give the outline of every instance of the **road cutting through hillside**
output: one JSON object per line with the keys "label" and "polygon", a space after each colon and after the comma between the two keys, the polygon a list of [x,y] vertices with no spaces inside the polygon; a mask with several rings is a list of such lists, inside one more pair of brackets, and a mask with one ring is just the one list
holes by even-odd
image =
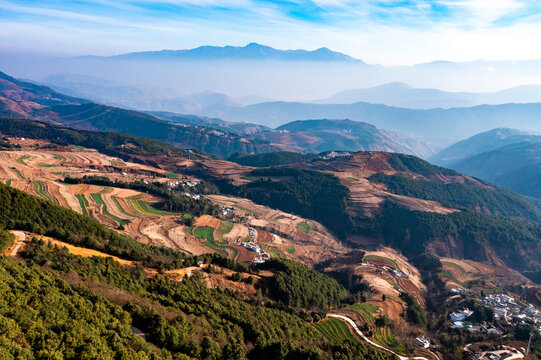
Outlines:
{"label": "road cutting through hillside", "polygon": [[[379,349],[394,355],[398,357],[401,360],[408,360],[412,359],[419,360],[432,360],[434,359],[429,359],[425,357],[412,357],[402,356],[398,354],[392,350],[378,344],[371,340],[365,335],[363,334],[352,319],[346,316],[335,314],[328,314],[327,317],[331,317],[339,319],[344,321],[348,323],[363,340],[373,346]],[[438,356],[431,352],[437,360],[440,360]]]}

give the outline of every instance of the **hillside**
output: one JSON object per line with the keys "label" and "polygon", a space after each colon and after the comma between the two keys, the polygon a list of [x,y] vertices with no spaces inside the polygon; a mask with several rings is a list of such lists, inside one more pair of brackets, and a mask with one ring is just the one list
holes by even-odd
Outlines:
{"label": "hillside", "polygon": [[[275,127],[300,119],[347,119],[369,123],[381,129],[388,129],[399,133],[412,134],[425,141],[436,142],[446,146],[473,135],[496,128],[502,127],[528,129],[532,131],[541,131],[541,127],[538,121],[538,115],[541,110],[541,103],[490,105],[444,109],[429,109],[425,110],[400,108],[361,102],[350,104],[316,104],[296,102],[285,102],[270,102],[238,107],[230,108],[220,112],[219,117],[225,120],[244,121]],[[219,116],[208,112],[207,116]]]}
{"label": "hillside", "polygon": [[[114,344],[106,341],[91,351],[130,354],[133,349],[157,351],[156,359],[169,352],[180,358],[208,358],[207,350],[224,358],[275,359],[275,351],[291,359],[308,358],[316,351],[321,359],[383,359],[387,357],[362,344],[346,325],[324,317],[327,312],[355,320],[371,340],[401,354],[433,357],[417,348],[412,341],[425,327],[426,287],[417,268],[407,260],[427,251],[456,258],[470,258],[500,267],[493,274],[508,272],[507,265],[519,270],[539,271],[539,210],[526,199],[452,170],[435,166],[413,156],[378,152],[343,153],[331,152],[287,166],[258,169],[194,154],[168,152],[170,145],[127,135],[64,129],[46,123],[20,120],[5,122],[7,131],[22,131],[0,141],[5,150],[0,152],[0,181],[0,195],[4,210],[0,215],[0,227],[27,231],[28,240],[10,247],[11,239],[0,232],[0,245],[8,243],[8,254],[15,251],[18,261],[32,261],[34,266],[20,276],[34,279],[33,271],[43,271],[56,285],[62,279],[60,295],[55,286],[46,287],[55,299],[44,302],[62,316],[70,299],[84,305],[95,296],[102,298],[100,325],[106,326],[120,315],[125,321],[116,326],[119,337]],[[522,284],[510,284],[493,277],[494,287],[515,288],[535,297],[535,286],[514,272]],[[136,146],[126,151],[136,163],[79,145],[121,152],[126,143]],[[15,321],[23,329],[28,351],[34,351],[36,342],[19,315]],[[50,338],[56,319],[27,315],[47,325],[39,333]],[[295,154],[282,153],[248,157],[251,161],[288,158]],[[25,299],[33,294],[32,286],[11,294],[9,299]],[[261,258],[266,262],[262,268],[247,265]],[[135,334],[144,333],[142,339],[135,338],[125,325],[133,325]],[[80,298],[73,295],[72,286],[82,290]],[[397,275],[388,269],[397,268],[409,277]],[[86,334],[98,342],[104,335]],[[338,336],[329,330],[330,326],[341,329]],[[41,141],[26,137],[31,134],[41,135]],[[19,274],[18,268],[9,267],[9,274]],[[91,318],[81,317],[77,321],[93,323]],[[62,334],[70,333],[70,328],[63,327]],[[406,320],[409,331],[401,330]],[[61,351],[72,351],[69,344]],[[354,345],[342,341],[348,337]],[[15,307],[20,303],[6,300]]]}
{"label": "hillside", "polygon": [[[1,352],[8,357],[31,358],[37,355],[48,357],[60,354],[68,358],[89,354],[101,358],[123,356],[142,359],[155,358],[199,358],[260,359],[276,351],[297,358],[315,352],[322,353],[326,359],[345,358],[331,350],[337,343],[312,330],[315,319],[282,309],[267,308],[261,304],[272,299],[261,296],[257,303],[237,298],[233,293],[207,287],[202,273],[180,282],[158,275],[154,269],[128,262],[123,265],[106,256],[111,254],[136,260],[146,258],[161,261],[149,263],[155,266],[176,266],[179,271],[200,261],[223,271],[234,270],[242,278],[250,276],[257,277],[260,287],[266,288],[266,284],[247,267],[227,262],[216,256],[187,257],[181,253],[145,246],[105,228],[94,220],[0,184],[0,195],[5,210],[0,218],[0,226],[18,229],[24,228],[33,232],[16,261],[0,256],[0,281],[7,287],[1,296],[0,316],[10,325]],[[294,267],[295,271],[286,284],[276,278],[281,296],[299,292],[317,294],[318,301],[328,296],[328,302],[339,306],[350,293],[335,281],[300,264],[284,263],[285,270]],[[349,359],[388,359],[386,355],[358,343],[341,345]],[[92,243],[102,251],[92,257],[70,254],[74,247],[45,246],[46,242],[62,244],[56,240],[40,236],[44,232],[80,246],[80,250]],[[328,292],[323,298],[316,289],[323,285]],[[20,265],[21,261],[30,261],[34,266]],[[70,336],[70,342],[61,341],[64,336]],[[271,280],[279,276],[271,273]]]}
{"label": "hillside", "polygon": [[189,152],[175,147],[169,144],[146,138],[111,132],[101,133],[85,130],[78,130],[40,122],[29,120],[6,118],[0,118],[0,134],[9,137],[29,138],[53,141],[55,145],[66,146],[81,146],[95,149],[109,155],[122,157],[128,159],[133,155],[152,156],[168,155],[179,156],[189,158],[202,158],[203,156],[193,152]]}
{"label": "hillside", "polygon": [[64,95],[57,92],[45,86],[36,85],[28,82],[20,81],[4,73],[0,72],[0,96],[14,101],[26,103],[27,102],[47,106],[67,104],[82,104],[88,102],[88,101]]}
{"label": "hillside", "polygon": [[182,124],[202,126],[214,128],[223,131],[225,131],[242,135],[248,135],[264,131],[271,130],[267,126],[241,122],[225,121],[218,118],[211,118],[203,116],[189,115],[184,115],[176,113],[161,111],[147,111],[147,113],[160,119]]}
{"label": "hillside", "polygon": [[[519,270],[536,269],[540,268],[539,256],[541,251],[540,240],[541,231],[539,206],[528,199],[451,170],[435,166],[415,157],[397,154],[370,152],[361,152],[350,155],[342,154],[331,159],[319,159],[291,166],[305,170],[302,174],[287,168],[254,170],[250,168],[238,169],[232,177],[223,172],[222,179],[212,179],[222,191],[247,197],[263,204],[284,209],[319,221],[352,247],[371,246],[383,243],[399,249],[410,257],[428,251],[444,256],[467,258],[500,266],[506,265]],[[213,164],[206,162],[205,168],[198,171],[213,174]],[[230,184],[224,183],[223,175],[231,180]],[[338,178],[339,182],[332,181],[333,177]],[[327,197],[328,191],[335,195]]]}
{"label": "hillside", "polygon": [[541,152],[541,143],[536,142],[532,143],[527,141],[512,144],[500,147],[494,150],[485,152],[468,157],[454,163],[453,167],[465,173],[487,180],[516,192],[537,198],[541,198],[541,192],[539,186],[539,180],[541,173],[541,164],[540,160]]}
{"label": "hillside", "polygon": [[434,156],[430,160],[438,164],[451,167],[463,172],[491,182],[521,194],[538,198],[541,197],[541,193],[538,189],[538,179],[541,172],[539,159],[541,136],[525,133],[518,130],[503,128],[505,129],[495,129],[479,134],[450,146]]}
{"label": "hillside", "polygon": [[137,136],[141,136],[167,142],[181,148],[196,149],[212,155],[227,157],[237,152],[256,153],[281,150],[279,148],[262,141],[253,140],[230,133],[200,126],[179,124],[161,120],[148,114],[92,103],[88,101],[74,98],[60,94],[47,87],[17,80],[0,72],[1,85],[0,90],[0,115],[11,117],[27,117],[52,122],[74,128],[81,129],[103,131],[116,131]]}
{"label": "hillside", "polygon": [[[150,112],[144,113],[93,103],[87,103],[79,105],[65,105],[45,106],[31,101],[19,101],[0,97],[0,109],[6,117],[19,116],[34,118],[80,129],[103,131],[116,131],[138,136],[148,137],[169,143],[181,148],[196,149],[215,156],[226,158],[238,152],[253,154],[284,150],[288,151],[313,152],[342,149],[351,151],[368,150],[396,151],[425,157],[433,154],[434,150],[430,145],[411,139],[399,136],[393,132],[380,130],[368,124],[342,120],[319,120],[317,129],[311,129],[315,121],[295,122],[289,125],[297,129],[293,133],[285,127],[274,131],[265,126],[235,121],[229,122],[217,118],[161,112]],[[36,89],[35,98],[44,92],[53,93],[54,91],[46,87],[16,80],[6,76],[11,87],[17,87],[20,83],[30,90]],[[213,94],[202,93],[192,95],[194,100],[208,102]],[[219,103],[223,100],[221,94],[216,94]]]}
{"label": "hillside", "polygon": [[450,167],[468,157],[493,150],[505,146],[518,143],[532,143],[541,142],[541,136],[529,134],[518,130],[506,128],[498,128],[475,135],[467,139],[458,142],[441,151],[429,159],[432,162],[444,166]]}
{"label": "hillside", "polygon": [[274,130],[257,133],[252,136],[256,138],[274,143],[300,148],[304,152],[313,152],[318,153],[326,151],[384,151],[411,154],[422,157],[427,157],[435,152],[435,146],[409,138],[400,136],[390,131],[380,130],[370,124],[362,122],[346,120],[320,119],[318,120],[306,120],[294,121],[281,126]]}
{"label": "hillside", "polygon": [[315,159],[321,156],[313,153],[304,154],[293,152],[275,152],[252,155],[250,155],[243,153],[236,153],[227,160],[246,166],[259,167],[267,167],[292,164],[299,162],[307,162]]}

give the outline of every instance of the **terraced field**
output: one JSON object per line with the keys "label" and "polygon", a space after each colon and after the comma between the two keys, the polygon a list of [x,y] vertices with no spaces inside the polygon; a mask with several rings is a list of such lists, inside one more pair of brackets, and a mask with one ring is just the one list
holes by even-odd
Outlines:
{"label": "terraced field", "polygon": [[21,155],[23,156],[19,156],[16,160],[16,162],[22,165],[28,165],[25,162],[25,160],[29,159],[32,156],[26,155]]}
{"label": "terraced field", "polygon": [[32,181],[34,192],[40,197],[46,200],[48,200],[54,202],[54,200],[47,192],[46,187],[43,182],[39,181]]}
{"label": "terraced field", "polygon": [[129,222],[128,220],[124,219],[123,219],[112,214],[108,211],[107,205],[101,196],[101,193],[92,193],[91,196],[94,201],[95,202],[103,207],[102,209],[102,213],[118,223],[118,224],[122,226],[128,224]]}
{"label": "terraced field", "polygon": [[198,238],[207,239],[203,244],[211,249],[224,256],[229,257],[236,258],[238,255],[238,250],[230,246],[226,246],[218,244],[215,240],[214,233],[215,229],[211,227],[198,227],[193,231],[193,235]]}
{"label": "terraced field", "polygon": [[360,342],[357,338],[353,336],[347,324],[341,320],[334,318],[329,318],[314,324],[315,328],[326,338],[331,341],[344,341],[349,340],[353,342]]}
{"label": "terraced field", "polygon": [[362,303],[360,304],[355,304],[348,306],[348,309],[354,310],[358,312],[364,317],[367,322],[373,322],[375,319],[374,314],[378,312],[379,308],[375,305],[370,303]]}
{"label": "terraced field", "polygon": [[404,354],[405,348],[403,345],[399,344],[391,330],[387,327],[377,327],[373,334],[373,340],[377,343],[383,346],[391,349],[400,354]]}
{"label": "terraced field", "polygon": [[153,204],[146,201],[138,200],[130,200],[133,205],[134,208],[139,214],[143,215],[160,216],[164,216],[173,215],[173,213],[167,212],[160,209],[156,208]]}
{"label": "terraced field", "polygon": [[87,208],[89,205],[89,203],[84,194],[75,194],[75,196],[79,202],[80,206],[82,210],[82,214],[86,216],[88,216]]}
{"label": "terraced field", "polygon": [[[183,223],[183,214],[166,212],[161,209],[162,199],[132,190],[83,184],[73,185],[63,182],[65,177],[102,176],[114,181],[130,182],[135,180],[164,181],[183,178],[187,175],[143,165],[127,162],[87,149],[77,148],[35,149],[47,143],[35,142],[19,151],[0,151],[0,181],[9,182],[11,186],[46,199],[95,219],[110,227],[116,228],[144,243],[170,247],[195,255],[210,251],[215,251],[242,261],[251,261],[257,254],[239,245],[240,240],[261,242],[274,256],[286,256],[303,262],[309,265],[316,261],[322,261],[349,249],[340,243],[320,224],[296,216],[255,204],[249,200],[217,196],[207,196],[212,202],[234,208],[234,216],[220,220],[211,226],[213,233],[200,234],[198,229],[209,224],[194,224],[192,235]],[[233,164],[236,169],[242,169],[234,179],[244,182],[240,177],[246,175],[245,168]],[[256,229],[257,235],[249,236],[248,227]],[[222,161],[225,167],[230,167],[231,163]]]}
{"label": "terraced field", "polygon": [[400,268],[396,262],[396,261],[386,257],[377,255],[366,255],[364,258],[364,260],[373,260],[371,261],[375,263],[379,261],[376,260],[382,260],[388,266],[393,267],[398,270],[400,270]]}

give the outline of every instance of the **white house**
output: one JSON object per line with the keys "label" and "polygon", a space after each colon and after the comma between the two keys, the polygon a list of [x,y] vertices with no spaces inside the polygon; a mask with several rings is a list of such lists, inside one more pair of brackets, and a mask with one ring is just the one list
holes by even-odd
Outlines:
{"label": "white house", "polygon": [[465,310],[454,312],[450,314],[450,317],[453,322],[458,322],[462,321],[466,319],[473,314],[473,311],[466,308]]}
{"label": "white house", "polygon": [[424,348],[429,348],[430,344],[430,341],[423,336],[416,338],[416,342],[417,346]]}

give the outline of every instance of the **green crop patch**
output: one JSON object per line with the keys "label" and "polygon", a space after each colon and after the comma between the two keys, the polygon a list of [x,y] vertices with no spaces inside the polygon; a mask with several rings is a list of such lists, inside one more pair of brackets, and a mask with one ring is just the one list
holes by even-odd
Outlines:
{"label": "green crop patch", "polygon": [[311,224],[310,224],[306,222],[302,222],[298,224],[297,223],[297,228],[302,232],[306,234],[308,234],[311,228]]}
{"label": "green crop patch", "polygon": [[47,168],[52,167],[54,166],[50,164],[42,163],[41,162],[36,165],[39,167]]}
{"label": "green crop patch", "polygon": [[360,304],[355,304],[348,306],[348,309],[354,310],[361,314],[365,319],[367,322],[371,322],[375,321],[374,314],[378,312],[379,308],[376,305],[368,303],[358,303]]}
{"label": "green crop patch", "polygon": [[234,224],[228,221],[221,221],[219,226],[217,230],[222,234],[226,234],[230,232],[232,229],[234,225]]}
{"label": "green crop patch", "polygon": [[170,172],[166,174],[166,177],[169,178],[176,179],[180,178],[180,175],[176,173],[172,172]]}
{"label": "green crop patch", "polygon": [[347,340],[354,342],[359,342],[357,338],[353,336],[346,323],[341,320],[334,318],[330,318],[315,324],[316,329],[326,338],[330,341],[334,341],[343,342]]}
{"label": "green crop patch", "polygon": [[206,241],[202,243],[223,256],[230,257],[229,250],[232,254],[233,258],[237,257],[238,253],[237,249],[229,246],[224,246],[220,245],[215,242],[214,233],[214,228],[210,227],[198,227],[193,231],[193,235],[199,238],[205,239]]}
{"label": "green crop patch", "polygon": [[112,201],[114,202],[116,206],[119,210],[119,211],[128,216],[133,217],[137,217],[136,215],[126,212],[119,202],[117,197],[115,196],[111,196]]}
{"label": "green crop patch", "polygon": [[88,213],[86,208],[89,206],[89,203],[84,194],[75,194],[75,196],[77,199],[82,210],[82,214],[86,216],[88,216]]}
{"label": "green crop patch", "polygon": [[395,269],[400,270],[400,268],[397,263],[393,260],[389,258],[377,255],[367,255],[363,258],[366,260],[370,259],[371,258],[375,258],[384,260],[390,264],[388,265],[395,267]]}
{"label": "green crop patch", "polygon": [[100,205],[102,205],[103,209],[102,211],[104,215],[115,221],[121,225],[125,225],[129,223],[129,221],[125,219],[120,218],[110,213],[109,212],[106,204],[102,198],[100,193],[92,193],[91,196],[94,201],[95,202]]}
{"label": "green crop patch", "polygon": [[172,213],[162,210],[158,208],[152,203],[140,200],[133,200],[132,203],[136,211],[144,215],[163,216],[175,215]]}
{"label": "green crop patch", "polygon": [[13,167],[10,169],[15,172],[19,177],[21,179],[25,179],[25,178],[18,169],[17,169]]}
{"label": "green crop patch", "polygon": [[444,266],[448,266],[453,268],[459,271],[464,275],[466,274],[466,272],[462,267],[455,263],[446,261],[442,261],[442,263]]}
{"label": "green crop patch", "polygon": [[24,165],[28,165],[25,162],[25,160],[29,159],[32,156],[27,155],[23,155],[19,157],[15,160],[18,163]]}
{"label": "green crop patch", "polygon": [[48,200],[54,202],[54,201],[51,196],[48,195],[46,191],[46,187],[44,183],[40,181],[33,181],[32,183],[34,192],[40,197],[46,200]]}

